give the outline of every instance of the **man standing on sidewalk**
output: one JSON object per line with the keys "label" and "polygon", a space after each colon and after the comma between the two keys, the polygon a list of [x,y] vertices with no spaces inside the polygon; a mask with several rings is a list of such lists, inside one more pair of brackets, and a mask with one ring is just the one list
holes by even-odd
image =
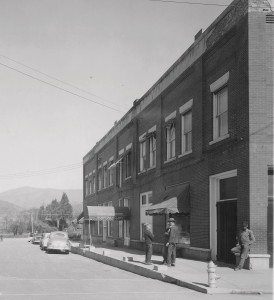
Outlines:
{"label": "man standing on sidewalk", "polygon": [[146,248],[146,255],[145,264],[149,265],[153,264],[151,260],[152,252],[152,242],[154,238],[154,236],[152,232],[151,224],[147,223],[145,225],[144,235]]}
{"label": "man standing on sidewalk", "polygon": [[175,266],[176,256],[176,245],[178,242],[178,228],[175,224],[175,222],[174,218],[170,218],[168,221],[170,225],[169,237],[168,241],[166,245],[168,247],[167,260],[167,265],[168,267],[173,266]]}
{"label": "man standing on sidewalk", "polygon": [[248,256],[250,249],[251,243],[252,245],[255,241],[255,238],[253,233],[252,231],[248,229],[248,222],[244,221],[242,224],[242,229],[239,233],[238,237],[237,238],[239,244],[235,247],[231,249],[231,252],[235,254],[236,253],[240,253],[240,260],[239,265],[233,270],[237,271],[242,269],[245,261]]}

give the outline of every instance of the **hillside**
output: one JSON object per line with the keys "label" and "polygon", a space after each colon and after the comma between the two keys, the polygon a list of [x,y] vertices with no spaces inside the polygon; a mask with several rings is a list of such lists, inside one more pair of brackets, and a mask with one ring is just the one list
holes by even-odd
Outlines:
{"label": "hillside", "polygon": [[18,206],[13,204],[6,201],[0,200],[0,217],[8,215],[10,216],[15,214],[23,210],[24,209]]}
{"label": "hillside", "polygon": [[20,207],[23,209],[38,208],[43,205],[45,206],[50,203],[53,199],[57,199],[57,201],[60,201],[64,191],[66,193],[72,206],[78,209],[81,205],[83,201],[83,194],[82,190],[74,189],[73,190],[67,189],[62,190],[58,189],[43,188],[24,187],[10,190],[0,193],[0,199],[9,203]]}

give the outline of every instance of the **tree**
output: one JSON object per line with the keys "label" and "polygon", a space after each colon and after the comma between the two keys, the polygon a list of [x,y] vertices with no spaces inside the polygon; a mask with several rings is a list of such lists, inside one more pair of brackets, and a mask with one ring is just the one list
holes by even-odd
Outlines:
{"label": "tree", "polygon": [[59,204],[60,220],[60,225],[61,229],[68,226],[68,221],[72,219],[73,215],[73,210],[71,205],[69,202],[69,201],[68,197],[66,193],[63,193],[62,197]]}

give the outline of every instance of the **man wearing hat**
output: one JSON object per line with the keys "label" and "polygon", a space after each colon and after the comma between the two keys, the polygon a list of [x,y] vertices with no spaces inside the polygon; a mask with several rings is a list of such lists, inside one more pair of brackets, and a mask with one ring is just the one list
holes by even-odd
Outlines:
{"label": "man wearing hat", "polygon": [[244,265],[245,261],[249,254],[251,244],[255,243],[255,238],[253,233],[252,230],[248,229],[248,223],[249,222],[246,221],[242,222],[242,228],[237,237],[236,238],[238,241],[238,245],[235,247],[231,249],[231,252],[235,254],[236,253],[240,253],[240,261],[238,266],[236,266],[234,270],[237,271],[242,269]]}
{"label": "man wearing hat", "polygon": [[173,266],[175,266],[176,254],[176,245],[178,242],[178,228],[175,224],[175,222],[174,218],[170,218],[168,221],[170,230],[169,231],[168,241],[166,245],[167,249],[167,265],[168,267]]}
{"label": "man wearing hat", "polygon": [[152,242],[154,238],[154,236],[152,232],[152,229],[151,224],[147,223],[145,225],[144,235],[146,248],[146,253],[145,264],[149,265],[153,264],[151,260],[152,252],[153,251],[152,246]]}

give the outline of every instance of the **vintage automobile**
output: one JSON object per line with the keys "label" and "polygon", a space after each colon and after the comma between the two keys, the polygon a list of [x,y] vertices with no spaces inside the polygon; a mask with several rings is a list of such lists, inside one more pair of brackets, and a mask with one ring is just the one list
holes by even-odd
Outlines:
{"label": "vintage automobile", "polygon": [[40,246],[41,250],[46,250],[47,248],[47,244],[49,239],[50,233],[43,233],[42,236],[41,243],[40,241]]}
{"label": "vintage automobile", "polygon": [[70,248],[70,243],[68,238],[68,234],[67,232],[59,231],[54,231],[56,232],[51,232],[48,240],[47,247],[47,253],[50,253],[54,251],[62,252],[68,254],[69,254]]}
{"label": "vintage automobile", "polygon": [[32,244],[40,244],[41,238],[42,240],[42,236],[40,235],[34,235],[31,241]]}

